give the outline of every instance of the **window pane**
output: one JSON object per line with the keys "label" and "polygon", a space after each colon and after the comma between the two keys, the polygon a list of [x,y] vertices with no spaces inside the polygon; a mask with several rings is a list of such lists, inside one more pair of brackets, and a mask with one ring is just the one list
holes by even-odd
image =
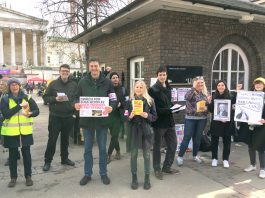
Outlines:
{"label": "window pane", "polygon": [[141,64],[141,78],[143,78],[144,74],[144,61],[142,61]]}
{"label": "window pane", "polygon": [[227,72],[221,72],[221,79],[219,80],[225,80],[223,81],[227,82]]}
{"label": "window pane", "polygon": [[216,58],[213,66],[213,70],[220,70],[220,53]]}
{"label": "window pane", "polygon": [[231,70],[233,71],[237,71],[237,67],[238,53],[234,50],[232,50],[231,65]]}
{"label": "window pane", "polygon": [[239,75],[238,83],[243,84],[244,84],[244,72],[240,72]]}
{"label": "window pane", "polygon": [[139,62],[135,62],[135,78],[140,78],[140,68],[141,70]]}
{"label": "window pane", "polygon": [[221,69],[222,70],[227,71],[228,65],[227,67],[228,63],[228,49],[227,49],[223,51],[222,52],[221,66],[222,64]]}
{"label": "window pane", "polygon": [[239,56],[239,71],[244,71],[244,66],[242,58]]}
{"label": "window pane", "polygon": [[213,92],[215,89],[216,83],[219,79],[219,72],[213,72],[212,85]]}
{"label": "window pane", "polygon": [[[231,90],[235,90],[236,88],[237,83],[238,85],[237,80],[237,73],[236,72],[232,72],[231,75],[231,83],[230,88]],[[229,85],[228,86],[229,88]]]}

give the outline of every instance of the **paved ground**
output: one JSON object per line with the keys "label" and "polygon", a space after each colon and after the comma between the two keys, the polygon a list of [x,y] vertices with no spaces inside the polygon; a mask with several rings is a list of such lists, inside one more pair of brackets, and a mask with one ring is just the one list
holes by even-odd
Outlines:
{"label": "paved ground", "polygon": [[[231,161],[229,169],[225,169],[220,165],[215,168],[211,167],[210,153],[200,153],[204,161],[202,164],[196,164],[191,159],[191,154],[187,153],[185,156],[184,166],[178,169],[182,172],[177,175],[165,175],[164,180],[157,180],[152,173],[151,178],[151,182],[152,188],[147,191],[143,189],[143,160],[142,155],[139,159],[138,164],[138,174],[140,185],[138,190],[130,190],[131,177],[130,172],[130,160],[129,155],[125,151],[125,141],[121,139],[122,153],[122,159],[111,162],[108,166],[108,173],[111,180],[111,184],[106,186],[101,183],[98,171],[98,153],[97,146],[94,147],[94,173],[91,182],[85,186],[80,186],[79,181],[83,175],[83,146],[71,144],[69,149],[70,153],[70,158],[75,161],[76,165],[75,167],[62,166],[60,163],[59,144],[52,165],[50,172],[42,172],[43,161],[43,157],[46,145],[48,132],[47,131],[48,107],[43,105],[39,97],[33,96],[39,104],[41,114],[35,119],[34,130],[34,136],[35,144],[31,147],[33,170],[33,177],[34,185],[31,187],[26,187],[23,175],[23,162],[19,159],[18,168],[19,175],[17,184],[15,188],[11,189],[6,187],[9,181],[9,169],[3,165],[8,155],[1,147],[0,160],[0,198],[26,197],[30,198],[43,197],[57,198],[62,197],[111,198],[136,198],[140,197],[151,198],[157,197],[178,198],[191,198],[195,197],[202,198],[209,198],[213,197],[218,198],[229,197],[237,198],[254,197],[265,198],[265,181],[257,177],[258,171],[247,173],[241,171],[249,164],[248,160],[247,147],[242,144],[232,144]],[[177,167],[174,162],[174,167]]]}

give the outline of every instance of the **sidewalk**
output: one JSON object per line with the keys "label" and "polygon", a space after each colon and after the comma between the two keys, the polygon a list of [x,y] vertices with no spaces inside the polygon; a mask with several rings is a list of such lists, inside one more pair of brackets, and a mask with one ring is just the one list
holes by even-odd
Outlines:
{"label": "sidewalk", "polygon": [[[174,198],[191,198],[195,197],[202,198],[225,198],[227,197],[240,198],[252,197],[265,198],[265,180],[257,178],[258,170],[250,173],[243,172],[244,168],[249,165],[247,146],[240,144],[236,144],[232,143],[230,162],[230,169],[223,168],[219,159],[219,167],[211,168],[211,153],[199,153],[204,161],[202,164],[197,164],[191,160],[192,158],[191,153],[187,153],[185,156],[184,166],[179,168],[174,162],[174,167],[179,169],[181,173],[177,175],[165,175],[163,180],[157,180],[152,172],[151,177],[151,182],[152,188],[147,191],[143,189],[143,183],[144,177],[142,152],[139,153],[138,168],[139,186],[139,190],[131,190],[130,185],[131,181],[130,166],[130,155],[124,151],[126,150],[125,140],[120,140],[122,155],[122,159],[111,162],[108,166],[108,174],[111,180],[111,184],[106,186],[102,184],[99,174],[98,161],[98,152],[97,145],[94,145],[94,164],[92,181],[85,186],[80,186],[79,182],[83,175],[83,168],[84,164],[83,155],[83,146],[70,144],[69,153],[69,158],[76,163],[75,167],[64,166],[60,164],[60,147],[57,143],[57,150],[55,154],[51,169],[47,172],[43,172],[42,168],[44,161],[44,156],[48,135],[47,127],[48,119],[48,106],[44,106],[40,97],[33,96],[38,103],[41,113],[34,121],[34,144],[31,148],[32,160],[32,169],[33,173],[32,178],[35,184],[31,187],[26,187],[23,172],[23,166],[22,159],[18,161],[18,180],[15,188],[8,188],[7,185],[10,179],[8,167],[3,166],[8,154],[2,152],[4,148],[0,148],[0,198],[12,198],[17,196],[31,198],[44,197],[55,198],[82,197],[91,198],[136,198],[140,197],[149,198],[159,197]],[[219,153],[220,159],[222,155]]]}

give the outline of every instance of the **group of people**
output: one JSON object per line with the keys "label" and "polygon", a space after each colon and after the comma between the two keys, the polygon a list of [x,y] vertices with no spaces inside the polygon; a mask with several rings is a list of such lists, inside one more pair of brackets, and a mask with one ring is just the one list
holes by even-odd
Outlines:
{"label": "group of people", "polygon": [[[118,72],[111,72],[108,78],[101,70],[98,59],[91,59],[88,63],[88,73],[78,84],[70,78],[70,67],[66,64],[61,65],[59,71],[60,77],[49,84],[43,97],[44,101],[49,104],[48,140],[44,158],[43,172],[50,170],[53,157],[55,153],[57,140],[60,133],[61,164],[65,165],[74,166],[74,161],[70,160],[68,150],[70,133],[73,129],[75,112],[81,109],[80,97],[109,97],[109,105],[105,106],[103,114],[109,114],[109,117],[79,117],[79,125],[84,135],[84,174],[79,183],[85,185],[90,182],[93,172],[93,156],[92,151],[95,135],[99,151],[99,172],[103,184],[107,185],[111,183],[107,173],[107,164],[111,162],[113,150],[116,150],[115,159],[121,159],[120,148],[118,139],[120,130],[124,129],[125,122],[129,131],[127,135],[131,157],[131,169],[132,179],[131,186],[134,190],[138,188],[137,166],[138,150],[143,149],[144,167],[144,189],[150,189],[151,149],[153,147],[153,167],[156,178],[162,180],[164,174],[175,174],[180,172],[172,167],[175,157],[177,143],[176,139],[175,124],[172,111],[171,88],[167,81],[167,67],[160,66],[157,71],[157,82],[148,89],[144,81],[136,81],[129,97],[125,88],[121,86]],[[24,166],[24,172],[27,187],[33,185],[31,177],[31,162],[30,147],[33,143],[32,131],[33,117],[38,116],[39,112],[38,106],[31,96],[25,94],[21,89],[19,80],[12,78],[7,82],[8,92],[1,99],[0,107],[4,118],[1,133],[4,138],[4,146],[9,149],[9,166],[11,179],[8,186],[15,187],[17,178],[17,156],[18,148],[21,147]],[[231,100],[232,110],[237,96],[230,93],[225,82],[221,80],[216,83],[215,93],[211,97],[208,93],[203,77],[196,77],[193,81],[193,87],[185,94],[186,104],[184,135],[177,158],[177,163],[180,167],[184,162],[184,155],[191,139],[193,140],[193,160],[198,163],[202,162],[198,154],[202,134],[207,122],[207,112],[214,113],[214,104],[216,99],[222,99]],[[264,127],[265,109],[260,121],[261,125],[249,125],[245,123],[240,124],[242,140],[249,145],[250,166],[245,171],[251,171],[256,170],[255,152],[258,151],[260,163],[260,177],[265,179],[265,142]],[[234,121],[218,121],[212,119],[210,128],[212,149],[212,167],[218,166],[218,149],[219,137],[223,137],[223,166],[228,169],[231,142]],[[257,78],[253,83],[253,91],[265,91],[265,79]],[[161,168],[161,147],[164,141],[166,146],[166,154]],[[136,113],[134,105],[136,101],[141,101],[143,111]],[[109,148],[106,148],[108,128],[111,136]]]}

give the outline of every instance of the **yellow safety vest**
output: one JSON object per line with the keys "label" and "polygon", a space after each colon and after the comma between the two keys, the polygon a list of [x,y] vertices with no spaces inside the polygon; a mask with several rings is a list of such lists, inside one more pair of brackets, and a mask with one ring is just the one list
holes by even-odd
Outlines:
{"label": "yellow safety vest", "polygon": [[[2,127],[1,134],[5,136],[16,136],[21,134],[22,135],[27,135],[32,134],[33,128],[33,118],[31,117],[27,117],[22,114],[22,108],[20,111],[15,114],[10,118],[9,119],[5,119],[2,125]],[[11,109],[15,107],[17,105],[15,101],[11,98],[9,98],[9,109]],[[26,102],[26,101],[24,98],[21,103]],[[30,96],[28,96],[28,99],[30,99]]]}

